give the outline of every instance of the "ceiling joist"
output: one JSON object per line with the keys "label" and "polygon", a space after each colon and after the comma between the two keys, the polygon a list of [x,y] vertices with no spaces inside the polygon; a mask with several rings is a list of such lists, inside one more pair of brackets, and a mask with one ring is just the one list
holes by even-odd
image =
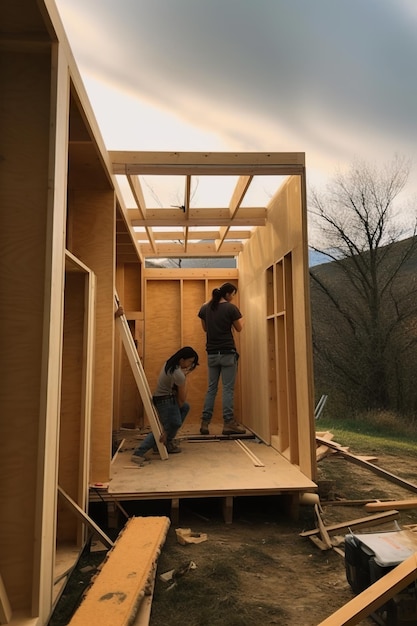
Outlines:
{"label": "ceiling joist", "polygon": [[[280,179],[271,194],[256,206],[253,199],[259,191],[259,177],[272,176],[279,178],[303,174],[305,163],[304,153],[230,153],[150,152],[111,151],[109,155],[112,163],[113,174],[126,177],[134,202],[136,206],[125,211],[129,233],[134,237],[133,245],[139,248],[142,257],[162,258],[179,257],[236,257],[257,227],[264,227],[267,222],[267,205],[281,183]],[[203,189],[212,191],[214,186],[223,184],[213,178],[213,185],[202,184],[204,177],[238,178],[221,207],[197,208],[204,198],[196,198]],[[151,206],[157,197],[159,206],[163,204],[158,194],[158,181],[163,183],[163,177],[184,177],[183,187],[177,190],[175,204],[168,208],[170,201],[162,208]],[[129,245],[118,235],[117,241],[121,250]],[[158,177],[157,182],[146,180],[147,176]],[[147,198],[146,190],[151,190],[152,198]],[[210,207],[210,199],[206,198],[205,207]]]}

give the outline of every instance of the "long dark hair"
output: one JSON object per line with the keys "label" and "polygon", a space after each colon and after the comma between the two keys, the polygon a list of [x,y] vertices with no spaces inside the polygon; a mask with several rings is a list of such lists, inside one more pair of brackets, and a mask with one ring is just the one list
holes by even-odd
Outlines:
{"label": "long dark hair", "polygon": [[168,359],[165,365],[165,373],[172,373],[178,367],[180,359],[186,359],[193,358],[194,360],[192,364],[189,369],[192,370],[198,365],[198,354],[193,348],[189,346],[185,346],[179,350]]}
{"label": "long dark hair", "polygon": [[212,297],[210,301],[210,307],[212,310],[216,310],[221,299],[226,297],[224,296],[229,293],[234,294],[237,292],[237,287],[231,283],[227,282],[217,288],[213,289],[212,293]]}

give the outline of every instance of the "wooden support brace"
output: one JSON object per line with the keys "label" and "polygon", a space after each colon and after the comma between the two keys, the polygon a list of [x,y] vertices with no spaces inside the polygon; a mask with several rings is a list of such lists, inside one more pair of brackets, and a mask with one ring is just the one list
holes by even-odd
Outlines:
{"label": "wooden support brace", "polygon": [[63,498],[65,502],[78,517],[86,524],[90,527],[92,531],[98,535],[103,543],[109,548],[110,548],[114,545],[110,538],[103,532],[100,528],[62,488],[58,485],[58,492]]}
{"label": "wooden support brace", "polygon": [[231,524],[233,520],[233,496],[227,496],[223,498],[222,503],[223,517],[226,524]]}
{"label": "wooden support brace", "polygon": [[179,498],[172,498],[171,503],[171,511],[170,518],[171,516],[171,521],[174,525],[179,523]]}

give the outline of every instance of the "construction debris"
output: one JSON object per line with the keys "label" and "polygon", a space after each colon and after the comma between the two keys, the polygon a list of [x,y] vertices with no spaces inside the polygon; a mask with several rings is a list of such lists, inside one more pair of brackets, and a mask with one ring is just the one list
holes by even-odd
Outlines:
{"label": "construction debris", "polygon": [[177,540],[181,545],[194,544],[200,543],[206,541],[208,537],[206,533],[198,533],[192,532],[190,528],[184,529],[180,528],[175,529]]}

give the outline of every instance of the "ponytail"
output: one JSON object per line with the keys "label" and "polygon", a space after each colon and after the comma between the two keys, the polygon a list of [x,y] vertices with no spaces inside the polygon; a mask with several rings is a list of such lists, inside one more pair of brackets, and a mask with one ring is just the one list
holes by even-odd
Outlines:
{"label": "ponytail", "polygon": [[217,288],[213,289],[212,293],[212,297],[210,301],[210,307],[212,310],[216,310],[221,299],[225,298],[226,294],[235,294],[237,291],[237,287],[231,283],[227,282]]}

